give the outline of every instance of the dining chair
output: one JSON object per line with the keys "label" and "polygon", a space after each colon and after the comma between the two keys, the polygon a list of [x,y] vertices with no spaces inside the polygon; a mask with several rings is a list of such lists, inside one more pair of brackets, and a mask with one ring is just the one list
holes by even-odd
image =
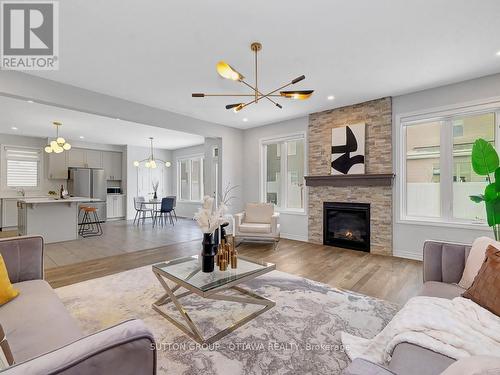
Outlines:
{"label": "dining chair", "polygon": [[134,197],[134,207],[136,211],[136,213],[134,219],[134,225],[137,219],[137,224],[139,224],[142,215],[143,223],[147,216],[147,212],[151,214],[151,218],[153,218],[153,209],[148,207],[142,203],[146,201],[144,196],[137,196],[139,197]]}
{"label": "dining chair", "polygon": [[172,225],[174,225],[173,217],[172,216],[172,212],[174,208],[174,203],[175,199],[172,197],[164,197],[166,198],[162,198],[160,210],[155,210],[154,212],[153,227],[157,221],[159,214],[159,218],[162,224],[163,227],[164,223],[164,219],[166,219],[167,215],[169,216],[169,220]]}
{"label": "dining chair", "polygon": [[175,209],[176,207],[176,196],[167,196],[167,198],[172,198],[174,199],[173,204],[173,209],[172,211],[174,215],[176,221],[177,221],[177,217]]}

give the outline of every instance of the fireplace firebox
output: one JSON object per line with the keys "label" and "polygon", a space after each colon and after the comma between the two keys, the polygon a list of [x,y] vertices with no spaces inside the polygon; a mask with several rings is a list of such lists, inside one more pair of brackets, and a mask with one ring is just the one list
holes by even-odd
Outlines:
{"label": "fireplace firebox", "polygon": [[327,245],[369,252],[370,250],[370,204],[360,203],[328,202],[324,202],[323,207],[323,244]]}

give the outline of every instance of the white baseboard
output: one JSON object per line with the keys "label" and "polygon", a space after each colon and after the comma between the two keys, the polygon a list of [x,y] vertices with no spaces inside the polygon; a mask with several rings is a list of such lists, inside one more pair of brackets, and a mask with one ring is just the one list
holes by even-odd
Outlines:
{"label": "white baseboard", "polygon": [[423,260],[423,257],[421,253],[417,253],[410,251],[404,250],[400,250],[394,249],[393,252],[393,256],[403,258],[416,260],[421,261]]}
{"label": "white baseboard", "polygon": [[300,241],[304,242],[308,242],[308,238],[307,237],[294,234],[282,233],[280,233],[280,237],[283,238],[287,239]]}

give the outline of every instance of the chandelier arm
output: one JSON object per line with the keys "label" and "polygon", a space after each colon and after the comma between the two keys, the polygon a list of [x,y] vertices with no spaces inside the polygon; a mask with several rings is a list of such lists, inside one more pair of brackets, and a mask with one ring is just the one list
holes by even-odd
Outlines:
{"label": "chandelier arm", "polygon": [[259,100],[262,98],[264,98],[268,100],[277,106],[277,107],[282,108],[282,106],[278,103],[271,99],[270,100],[270,96],[279,97],[281,97],[281,95],[265,95],[261,93],[258,89],[253,87],[249,84],[243,80],[240,80],[240,82],[253,89],[260,96],[258,100]]}
{"label": "chandelier arm", "polygon": [[[293,82],[291,82],[289,83],[284,85],[268,93],[269,94],[262,95],[262,98],[268,97],[268,96],[293,84]],[[253,101],[246,103],[241,106],[240,110],[255,102],[254,99]]]}
{"label": "chandelier arm", "polygon": [[[245,97],[254,97],[254,94],[202,94],[206,97]],[[282,95],[272,95],[271,96],[279,97]]]}
{"label": "chandelier arm", "polygon": [[[254,87],[255,93],[255,103],[257,103],[259,99],[258,96],[259,95],[258,86],[258,50],[256,47],[255,52],[255,89]],[[243,78],[241,80],[243,83]]]}

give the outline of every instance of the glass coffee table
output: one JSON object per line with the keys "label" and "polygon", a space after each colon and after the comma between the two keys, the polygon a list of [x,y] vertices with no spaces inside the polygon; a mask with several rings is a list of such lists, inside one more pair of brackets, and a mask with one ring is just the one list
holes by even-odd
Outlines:
{"label": "glass coffee table", "polygon": [[[152,304],[152,308],[200,344],[207,344],[215,342],[256,317],[275,306],[275,302],[261,296],[238,285],[276,269],[275,264],[257,261],[238,256],[238,267],[234,269],[229,268],[225,271],[219,271],[216,267],[213,273],[202,273],[201,264],[197,255],[173,260],[151,266],[153,271],[165,291],[164,295]],[[264,306],[262,308],[248,315],[219,332],[206,339],[179,300],[184,297],[193,293],[203,298],[241,303],[242,304],[252,304]],[[173,303],[185,322],[180,321],[161,309],[160,306]],[[229,290],[236,291],[238,295],[223,293]],[[188,290],[179,294],[174,293],[181,288]],[[174,283],[173,288],[167,284],[167,280]]]}

